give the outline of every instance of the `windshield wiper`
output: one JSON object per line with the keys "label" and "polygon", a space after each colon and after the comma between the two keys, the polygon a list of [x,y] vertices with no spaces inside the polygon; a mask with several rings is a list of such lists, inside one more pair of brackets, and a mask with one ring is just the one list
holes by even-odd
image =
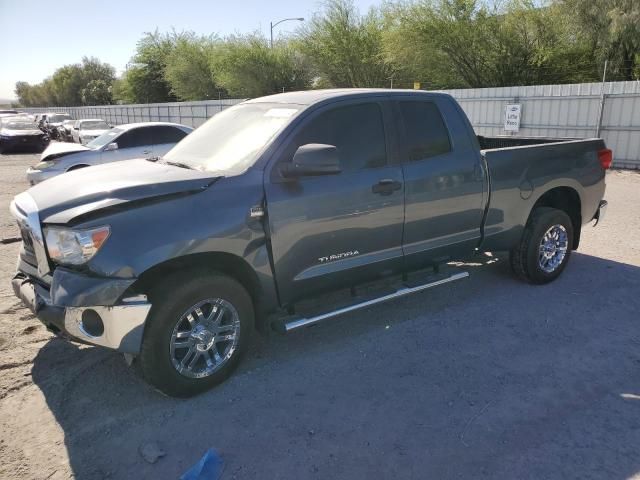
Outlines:
{"label": "windshield wiper", "polygon": [[182,168],[194,170],[198,170],[196,168],[192,166],[185,163],[180,162],[168,161],[164,159],[158,159],[158,163],[161,163],[170,165]]}

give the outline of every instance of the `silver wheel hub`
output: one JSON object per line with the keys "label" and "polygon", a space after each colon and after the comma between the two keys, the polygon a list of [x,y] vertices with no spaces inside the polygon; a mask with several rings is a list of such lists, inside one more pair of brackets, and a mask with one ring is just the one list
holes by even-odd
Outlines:
{"label": "silver wheel hub", "polygon": [[173,330],[170,342],[170,353],[173,366],[180,374],[190,378],[203,378],[211,375],[220,369],[231,357],[237,348],[240,332],[240,321],[238,313],[234,306],[225,300],[217,298],[211,298],[197,303],[185,311],[176,324]]}
{"label": "silver wheel hub", "polygon": [[539,247],[538,265],[545,273],[553,273],[562,263],[566,256],[568,248],[568,233],[563,225],[558,224],[552,226],[546,231],[541,240]]}

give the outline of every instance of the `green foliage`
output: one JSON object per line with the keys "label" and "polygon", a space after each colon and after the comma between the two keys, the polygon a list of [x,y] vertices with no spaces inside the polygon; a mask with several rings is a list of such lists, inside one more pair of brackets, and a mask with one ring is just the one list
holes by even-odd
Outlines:
{"label": "green foliage", "polygon": [[301,55],[297,52],[287,43],[279,43],[270,48],[266,39],[254,34],[245,36],[232,36],[228,38],[216,49],[212,58],[212,65],[216,82],[232,96],[241,97],[252,97],[292,90],[298,90],[309,88],[311,81],[310,72]]}
{"label": "green foliage", "polygon": [[[115,71],[113,67],[94,58],[84,57],[81,63],[64,66],[56,70],[52,76],[35,85],[31,85],[26,82],[17,82],[15,91],[21,105],[26,106],[75,106],[88,104],[83,100],[83,94],[87,89],[88,95],[87,99],[94,99],[89,91],[97,93],[97,89],[109,90],[115,78]],[[100,96],[101,102],[110,102],[110,96]]]}
{"label": "green foliage", "polygon": [[176,39],[176,34],[162,34],[157,31],[152,33],[146,32],[137,45],[136,52],[132,60],[132,66],[128,69],[126,79],[130,93],[133,98],[134,103],[152,103],[176,101],[176,96],[172,93],[170,84],[165,77],[165,71],[167,64],[167,59],[175,47]]}
{"label": "green foliage", "polygon": [[405,75],[411,75],[434,87],[479,87],[577,82],[595,79],[593,65],[580,69],[575,66],[590,61],[587,47],[581,42],[577,42],[567,26],[568,20],[556,5],[538,8],[528,1],[510,1],[499,8],[490,7],[478,0],[439,0],[390,8],[386,13],[387,28],[385,32],[385,56],[389,62],[403,66]]}
{"label": "green foliage", "polygon": [[84,105],[107,105],[112,103],[112,86],[104,80],[100,79],[89,81],[86,86],[81,91],[82,101]]}
{"label": "green foliage", "polygon": [[184,33],[176,37],[174,47],[166,59],[165,77],[171,88],[172,93],[181,100],[203,100],[217,98],[222,89],[215,82],[212,67],[213,58],[219,41],[214,37],[199,37],[192,33]]}
{"label": "green foliage", "polygon": [[559,0],[562,9],[567,18],[571,20],[571,29],[576,30],[588,46],[594,63],[603,64],[605,60],[609,60],[608,78],[614,80],[632,80],[640,78],[640,1],[636,0]]}
{"label": "green foliage", "polygon": [[389,85],[389,80],[394,72],[393,64],[385,62],[383,54],[383,17],[373,9],[365,16],[360,15],[350,0],[329,0],[322,13],[314,16],[308,24],[302,28],[297,44],[301,52],[309,58],[312,63],[319,84],[337,87],[381,87]]}
{"label": "green foliage", "polygon": [[126,70],[121,77],[115,80],[112,85],[112,94],[113,102],[117,104],[130,104],[135,103],[135,98],[130,86],[129,78],[128,77],[130,71]]}

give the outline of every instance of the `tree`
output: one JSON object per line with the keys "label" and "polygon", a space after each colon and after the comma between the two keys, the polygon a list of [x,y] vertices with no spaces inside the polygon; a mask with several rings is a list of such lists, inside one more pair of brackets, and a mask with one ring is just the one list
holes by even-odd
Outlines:
{"label": "tree", "polygon": [[83,105],[108,105],[113,102],[112,93],[112,86],[104,80],[92,80],[87,83],[86,87],[82,89],[81,94]]}
{"label": "tree", "polygon": [[307,25],[301,29],[297,45],[301,52],[309,58],[313,65],[320,84],[336,87],[381,87],[388,86],[394,71],[393,66],[385,61],[383,53],[383,17],[373,9],[364,16],[360,15],[350,0],[330,0],[321,14],[315,15]]}
{"label": "tree", "polygon": [[[81,63],[66,65],[57,69],[52,76],[35,85],[30,85],[26,82],[16,82],[16,94],[21,104],[25,106],[76,106],[86,104],[82,93],[89,87],[95,93],[97,89],[110,90],[115,77],[115,71],[113,67],[94,58],[84,57]],[[105,102],[110,103],[109,98],[101,94],[100,99]]]}
{"label": "tree", "polygon": [[165,76],[165,71],[168,57],[175,47],[175,34],[160,34],[157,30],[153,33],[146,33],[137,45],[135,54],[126,76],[127,88],[132,96],[135,103],[152,103],[172,101],[176,101],[176,97],[171,91],[171,87]]}
{"label": "tree", "polygon": [[388,62],[402,66],[404,74],[412,75],[434,87],[480,87],[550,83],[591,80],[594,74],[593,66],[589,61],[588,50],[583,43],[575,39],[567,25],[567,19],[556,5],[537,7],[528,0],[514,0],[491,8],[479,0],[435,0],[429,2],[398,6],[387,11],[385,38],[385,55]]}
{"label": "tree", "polygon": [[573,21],[573,25],[588,44],[592,53],[592,58],[597,67],[601,67],[605,60],[609,60],[609,71],[608,75],[609,79],[632,80],[640,77],[640,16],[640,2],[636,0],[559,0],[567,17]]}
{"label": "tree", "polygon": [[167,57],[166,62],[165,77],[171,88],[172,93],[181,100],[204,100],[218,97],[221,88],[216,84],[212,70],[212,58],[215,53],[216,47],[219,42],[215,37],[199,37],[192,33],[183,33],[176,40],[175,46]]}
{"label": "tree", "polygon": [[226,38],[224,42],[217,47],[212,58],[212,66],[216,82],[232,96],[245,97],[253,97],[281,92],[285,90],[298,90],[308,88],[311,83],[311,75],[309,69],[302,56],[287,43],[279,43],[271,49],[266,39],[256,34],[244,36],[233,36]]}

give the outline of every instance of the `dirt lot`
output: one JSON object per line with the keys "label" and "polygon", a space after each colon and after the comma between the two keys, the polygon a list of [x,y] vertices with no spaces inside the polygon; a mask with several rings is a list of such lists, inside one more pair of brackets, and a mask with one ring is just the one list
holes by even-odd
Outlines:
{"label": "dirt lot", "polygon": [[[355,314],[285,337],[255,338],[253,348],[234,377],[215,390],[190,400],[175,400],[158,395],[132,375],[120,355],[102,349],[69,344],[52,336],[13,298],[9,284],[20,243],[0,244],[0,479],[123,478],[175,479],[211,448],[216,448],[226,464],[222,478],[272,479],[579,478],[640,478],[640,173],[612,171],[608,176],[609,211],[602,226],[584,229],[582,244],[562,278],[553,284],[537,288],[514,280],[503,257],[486,257],[469,267],[471,279]],[[26,188],[23,170],[36,159],[31,155],[0,156],[0,238],[18,235],[7,211],[11,196]],[[138,450],[150,442],[167,453],[154,464],[145,462]]]}

